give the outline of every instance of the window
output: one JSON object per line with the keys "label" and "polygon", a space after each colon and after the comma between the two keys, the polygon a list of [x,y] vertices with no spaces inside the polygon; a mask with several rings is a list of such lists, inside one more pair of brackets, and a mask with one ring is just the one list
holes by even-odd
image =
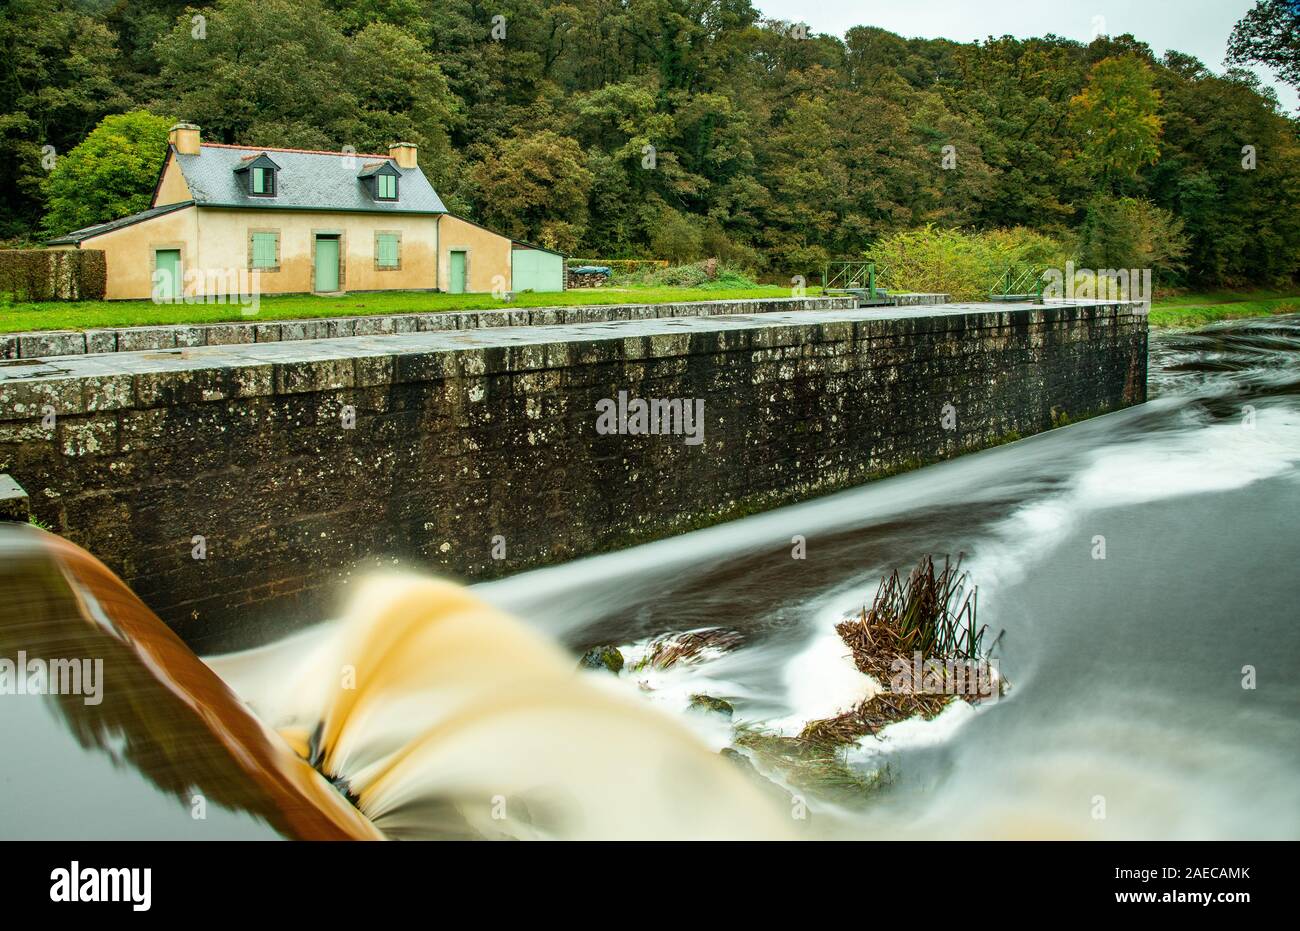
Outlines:
{"label": "window", "polygon": [[400,269],[400,233],[390,232],[381,232],[376,234],[375,256],[377,269]]}
{"label": "window", "polygon": [[279,166],[264,152],[259,155],[243,157],[234,169],[242,186],[250,197],[273,197],[277,195]]}
{"label": "window", "polygon": [[279,233],[271,231],[262,231],[250,233],[250,268],[268,271],[279,271]]}
{"label": "window", "polygon": [[251,187],[250,192],[255,195],[273,196],[275,192],[275,179],[273,171],[266,167],[256,166],[251,169]]}
{"label": "window", "polygon": [[375,177],[376,189],[376,198],[383,200],[393,200],[397,199],[397,176],[385,174],[380,174]]}

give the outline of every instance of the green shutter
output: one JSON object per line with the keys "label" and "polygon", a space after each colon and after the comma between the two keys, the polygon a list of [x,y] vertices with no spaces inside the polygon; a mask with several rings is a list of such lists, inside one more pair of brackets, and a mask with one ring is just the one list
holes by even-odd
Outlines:
{"label": "green shutter", "polygon": [[396,177],[389,175],[377,175],[379,198],[392,199],[396,197]]}
{"label": "green shutter", "polygon": [[278,233],[254,233],[252,237],[253,245],[253,268],[273,268],[277,266],[277,253]]}
{"label": "green shutter", "polygon": [[265,193],[265,170],[261,168],[255,167],[252,169],[253,193],[260,194]]}
{"label": "green shutter", "polygon": [[396,268],[399,264],[399,237],[392,234],[379,234],[377,238],[378,264],[381,267]]}

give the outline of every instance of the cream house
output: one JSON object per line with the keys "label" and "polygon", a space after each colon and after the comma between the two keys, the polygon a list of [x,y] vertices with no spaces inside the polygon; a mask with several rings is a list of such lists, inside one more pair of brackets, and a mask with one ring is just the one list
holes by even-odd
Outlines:
{"label": "cream house", "polygon": [[[199,127],[183,122],[171,128],[167,155],[149,208],[137,214],[79,230],[49,242],[50,247],[104,250],[107,267],[106,298],[171,300],[209,296],[234,287],[254,286],[259,294],[399,290],[478,292],[563,289],[562,257],[548,250],[538,250],[449,213],[418,165],[416,145],[394,143],[386,155],[238,146],[201,142]],[[519,277],[514,272],[516,251],[521,255]]]}

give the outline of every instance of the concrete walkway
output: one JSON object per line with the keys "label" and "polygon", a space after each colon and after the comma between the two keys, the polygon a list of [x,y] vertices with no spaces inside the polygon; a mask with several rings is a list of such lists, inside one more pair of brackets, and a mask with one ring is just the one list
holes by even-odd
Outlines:
{"label": "concrete walkway", "polygon": [[[1031,322],[1038,322],[1051,309],[1127,306],[1135,313],[1142,311],[1138,302],[1078,301],[1054,301],[1044,305],[999,302],[955,303],[930,306],[895,307],[638,319],[552,325],[497,326],[488,328],[192,347],[177,349],[105,353],[0,361],[0,408],[4,406],[4,387],[68,379],[193,372],[200,370],[309,363],[322,361],[570,344],[669,337],[680,338],[703,332],[750,333],[767,328],[865,324],[872,321],[921,320],[959,316],[999,318],[986,321],[969,321],[962,327],[1010,325],[1012,316],[1029,312]],[[0,409],[0,418],[9,413]]]}

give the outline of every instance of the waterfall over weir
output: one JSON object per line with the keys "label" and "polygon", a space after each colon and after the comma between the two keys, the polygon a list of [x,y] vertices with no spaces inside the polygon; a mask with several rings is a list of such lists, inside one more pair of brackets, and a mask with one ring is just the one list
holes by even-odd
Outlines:
{"label": "waterfall over weir", "polygon": [[65,540],[27,526],[0,526],[0,656],[38,662],[102,660],[98,701],[79,694],[40,694],[44,686],[33,678],[30,692],[0,700],[0,725],[17,753],[6,754],[0,772],[9,787],[1,832],[6,837],[109,837],[479,838],[782,837],[783,818],[745,777],[666,715],[579,673],[567,653],[455,584],[408,576],[379,576],[366,581],[345,618],[268,647],[209,661],[248,702],[247,706],[100,562]]}
{"label": "waterfall over weir", "polygon": [[456,584],[392,574],[367,580],[344,619],[270,647],[209,661],[258,712],[354,800],[362,812],[388,837],[579,838],[780,837],[788,833],[789,813],[776,811],[748,780],[668,716],[608,687],[595,675],[576,673],[574,660],[561,649]]}

